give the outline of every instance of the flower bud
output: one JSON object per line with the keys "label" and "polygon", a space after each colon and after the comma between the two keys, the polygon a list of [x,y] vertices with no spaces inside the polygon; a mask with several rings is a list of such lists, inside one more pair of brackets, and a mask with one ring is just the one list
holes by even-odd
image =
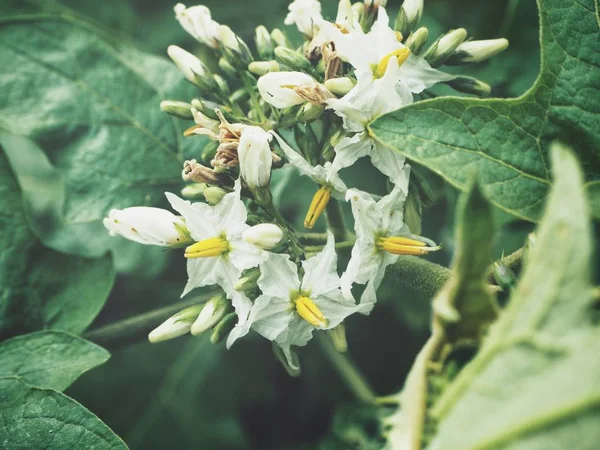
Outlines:
{"label": "flower bud", "polygon": [[200,313],[204,305],[194,305],[179,312],[172,316],[155,329],[149,333],[148,337],[149,343],[156,343],[172,339],[186,334],[190,332],[192,325]]}
{"label": "flower bud", "polygon": [[387,0],[364,0],[364,6],[367,8],[374,8],[385,7],[387,4]]}
{"label": "flower bud", "polygon": [[204,114],[194,107],[192,107],[190,111],[196,124],[205,129],[210,131],[214,133],[218,133],[219,126],[220,122],[209,117]]}
{"label": "flower bud", "polygon": [[493,272],[495,280],[500,287],[504,289],[509,290],[513,288],[516,282],[516,277],[513,271],[509,267],[505,265],[500,262],[495,262],[493,265]]}
{"label": "flower bud", "polygon": [[489,59],[503,51],[508,47],[509,43],[507,39],[501,38],[502,39],[480,40],[464,42],[458,46],[454,54],[445,63],[451,65],[455,64],[476,63]]}
{"label": "flower bud", "polygon": [[255,30],[255,41],[257,52],[261,59],[269,59],[273,58],[274,45],[271,37],[266,27],[260,24]]}
{"label": "flower bud", "polygon": [[247,242],[255,245],[263,249],[268,250],[273,248],[278,245],[283,238],[283,232],[280,227],[274,224],[266,223],[253,226],[247,229],[243,232],[242,239]]}
{"label": "flower bud", "polygon": [[213,120],[218,120],[219,118],[215,111],[219,106],[219,105],[213,102],[202,100],[197,99],[193,99],[191,102],[193,108],[194,108],[200,112],[205,116]]}
{"label": "flower bud", "polygon": [[218,204],[221,200],[228,192],[228,191],[220,187],[216,186],[211,186],[206,188],[203,192],[204,197],[209,204],[214,205]]}
{"label": "flower bud", "polygon": [[241,292],[244,292],[253,289],[257,287],[257,281],[260,276],[260,270],[257,268],[247,270],[247,274],[239,279],[234,286],[234,290]]}
{"label": "flower bud", "polygon": [[419,55],[424,47],[428,40],[429,34],[428,28],[422,27],[411,33],[406,42],[406,46],[410,49],[412,54]]}
{"label": "flower bud", "polygon": [[464,41],[467,36],[467,31],[463,28],[452,30],[444,35],[427,50],[424,57],[432,66],[438,66],[446,61]]}
{"label": "flower bud", "polygon": [[245,42],[238,36],[226,25],[219,25],[219,41],[223,48],[224,55],[229,63],[236,67],[245,67],[253,60],[251,52]]}
{"label": "flower bud", "polygon": [[319,119],[323,115],[324,111],[324,107],[310,103],[305,103],[298,112],[297,117],[298,120],[303,123],[311,122]]}
{"label": "flower bud", "polygon": [[272,60],[270,61],[254,61],[249,64],[248,69],[253,74],[261,76],[273,72],[277,72],[281,69],[279,65],[276,61]]}
{"label": "flower bud", "polygon": [[218,67],[222,70],[224,74],[231,78],[233,78],[237,77],[238,73],[237,69],[231,65],[225,57],[221,57],[218,62]]}
{"label": "flower bud", "polygon": [[214,327],[211,335],[210,340],[212,344],[216,344],[222,341],[231,331],[235,326],[237,322],[237,315],[235,312],[231,312],[221,319],[218,324]]}
{"label": "flower bud", "polygon": [[491,92],[491,87],[487,84],[477,79],[471,77],[463,76],[458,76],[451,80],[444,82],[454,89],[460,92],[477,95],[478,96],[484,97],[488,96]]}
{"label": "flower bud", "polygon": [[276,46],[281,46],[289,48],[293,48],[293,46],[291,42],[287,36],[280,30],[280,29],[276,28],[271,31],[271,37],[273,41]]}
{"label": "flower bud", "polygon": [[355,85],[354,81],[348,77],[342,77],[338,78],[327,79],[324,83],[324,85],[329,91],[337,96],[343,96],[349,92]]}
{"label": "flower bud", "polygon": [[262,98],[267,102],[277,108],[286,108],[304,103],[308,101],[319,104],[332,97],[331,93],[323,86],[318,83],[314,78],[302,72],[276,72],[262,75],[257,82],[257,86]]}
{"label": "flower bud", "polygon": [[298,52],[283,46],[278,46],[275,50],[275,55],[277,60],[288,67],[293,70],[304,71],[312,70],[312,66],[309,60],[304,57],[303,55]]}
{"label": "flower bud", "polygon": [[405,0],[399,12],[395,22],[394,28],[404,36],[408,36],[417,26],[421,19],[423,11],[423,0]]}
{"label": "flower bud", "polygon": [[169,211],[163,209],[150,207],[131,207],[120,210],[116,209],[111,210],[108,216],[103,221],[104,226],[109,230],[110,235],[115,236],[119,235],[125,238],[142,244],[169,247],[177,247],[192,242],[185,223],[181,217],[176,216]]}
{"label": "flower bud", "polygon": [[238,103],[246,100],[249,99],[249,94],[248,90],[244,88],[240,88],[233,92],[229,98],[231,103]]}
{"label": "flower bud", "polygon": [[347,352],[348,348],[344,323],[343,322],[335,327],[325,331],[331,340],[335,348],[339,353],[343,353]]}
{"label": "flower bud", "polygon": [[168,55],[175,63],[188,81],[200,87],[204,87],[206,84],[204,80],[208,77],[208,70],[200,60],[194,55],[179,47],[174,45],[170,45],[167,50]]}
{"label": "flower bud", "polygon": [[271,169],[273,160],[269,143],[273,136],[261,128],[253,126],[246,126],[241,134],[239,145],[237,150],[238,154],[240,169],[240,174],[245,183],[251,190],[268,187],[271,175]]}
{"label": "flower bud", "polygon": [[213,48],[217,48],[218,44],[217,37],[219,24],[212,19],[210,11],[207,7],[200,5],[186,8],[184,4],[178,3],[174,8],[176,18],[184,29],[188,33],[197,40],[202,43]]}
{"label": "flower bud", "polygon": [[191,334],[197,336],[216,325],[226,314],[231,304],[229,300],[222,294],[209,299],[205,304],[191,327]]}
{"label": "flower bud", "polygon": [[179,101],[165,100],[160,103],[160,110],[176,117],[183,119],[193,119],[193,115],[191,111],[191,104],[185,102]]}
{"label": "flower bud", "polygon": [[[363,3],[358,2],[351,5],[352,14],[354,18],[357,22],[360,22],[365,13],[365,7],[364,3]],[[340,23],[341,22],[336,19],[336,23]],[[338,9],[338,19],[339,17],[339,7]]]}
{"label": "flower bud", "polygon": [[187,199],[199,199],[204,198],[204,190],[208,188],[208,185],[205,183],[193,183],[185,186],[181,191],[181,195]]}

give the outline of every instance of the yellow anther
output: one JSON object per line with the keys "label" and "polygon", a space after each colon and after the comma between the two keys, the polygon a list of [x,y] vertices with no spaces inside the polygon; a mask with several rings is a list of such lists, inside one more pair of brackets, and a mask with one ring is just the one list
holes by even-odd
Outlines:
{"label": "yellow anther", "polygon": [[315,194],[310,205],[304,222],[304,226],[309,229],[313,228],[317,220],[323,212],[325,208],[331,197],[331,187],[326,186],[322,186]]}
{"label": "yellow anther", "polygon": [[198,242],[186,248],[184,257],[189,258],[212,257],[221,255],[229,250],[229,246],[228,241],[220,237],[213,238],[207,239]]}
{"label": "yellow anther", "polygon": [[313,301],[313,300],[308,297],[304,296],[299,296],[294,299],[296,310],[301,317],[305,320],[311,324],[316,327],[320,327],[325,328],[329,322]]}
{"label": "yellow anther", "polygon": [[400,31],[396,31],[395,34],[398,41],[398,42],[402,42],[403,40],[403,35]]}
{"label": "yellow anther", "polygon": [[377,65],[374,71],[374,77],[378,79],[379,78],[383,77],[387,68],[389,60],[393,57],[396,57],[399,67],[407,60],[410,55],[410,51],[408,47],[403,47],[392,52],[385,56]]}
{"label": "yellow anther", "polygon": [[403,237],[394,236],[390,237],[381,237],[377,239],[376,244],[378,248],[393,254],[402,255],[423,255],[433,251],[439,250],[440,247],[429,247],[425,242]]}

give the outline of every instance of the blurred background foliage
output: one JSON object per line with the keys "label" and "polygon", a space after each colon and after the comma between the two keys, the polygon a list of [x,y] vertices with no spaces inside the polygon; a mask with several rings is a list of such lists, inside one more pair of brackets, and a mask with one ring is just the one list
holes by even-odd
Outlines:
{"label": "blurred background foliage", "polygon": [[[348,448],[348,439],[360,443],[357,448],[378,447],[368,439],[376,430],[372,412],[357,405],[314,341],[301,351],[302,375],[291,379],[274,358],[269,343],[253,333],[226,352],[223,345],[211,345],[207,336],[196,338],[189,336],[152,346],[145,342],[132,343],[124,348],[109,348],[113,354],[109,362],[83,376],[65,392],[95,413],[133,448],[282,449]],[[494,96],[506,97],[518,96],[534,83],[540,65],[537,9],[534,0],[427,0],[424,21],[434,36],[450,28],[465,27],[475,40],[506,36],[512,44],[503,55],[478,66],[470,74],[492,84]],[[398,391],[415,357],[429,334],[430,299],[388,279],[380,291],[380,302],[370,317],[351,317],[347,324],[349,354],[380,396]],[[141,246],[125,246],[128,265],[118,274],[109,299],[91,329],[178,301],[185,278],[185,261],[178,252],[149,251]],[[179,27],[173,16],[173,0],[107,0],[100,3],[89,0],[63,0],[68,6],[115,31],[116,35],[143,50],[165,59],[167,46],[172,43],[201,54],[203,49]],[[423,213],[423,235],[443,244],[443,249],[430,259],[446,266],[453,253],[453,216],[458,192],[424,169],[415,167],[433,194]],[[282,28],[288,0],[237,1],[209,0],[202,2],[210,8],[215,20],[227,24],[249,43],[257,24]],[[493,212],[497,231],[492,245],[494,259],[521,246],[534,225],[513,219],[498,209]],[[310,181],[291,173],[289,185],[279,193],[283,214],[299,226],[305,205],[314,188]],[[343,178],[356,187],[377,193],[384,192],[383,178],[364,162],[346,170]],[[334,17],[337,1],[323,0],[325,17]],[[201,139],[186,147],[186,152],[202,151]],[[392,18],[402,2],[390,0],[388,6]]]}

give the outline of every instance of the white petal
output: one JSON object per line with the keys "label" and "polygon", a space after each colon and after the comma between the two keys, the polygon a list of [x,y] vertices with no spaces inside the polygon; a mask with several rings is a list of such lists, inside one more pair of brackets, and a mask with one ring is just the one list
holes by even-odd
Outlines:
{"label": "white petal", "polygon": [[179,3],[175,7],[176,18],[184,29],[197,40],[211,47],[216,48],[218,44],[216,40],[219,24],[211,19],[210,10],[205,6],[200,5],[187,8],[183,4]]}
{"label": "white petal", "polygon": [[217,284],[218,280],[218,273],[220,265],[219,261],[221,257],[212,257],[208,258],[192,258],[187,260],[187,266],[188,280],[183,292],[181,295],[182,297],[195,288],[204,286]]}
{"label": "white petal", "polygon": [[272,131],[271,132],[276,139],[282,150],[286,156],[289,163],[297,169],[303,175],[313,178],[317,176],[317,172],[314,167],[307,162],[302,155],[291,148],[284,139],[280,137],[277,133]]}
{"label": "white petal", "polygon": [[271,72],[260,77],[257,82],[257,86],[262,98],[268,103],[277,108],[285,108],[301,104],[307,101],[295,92],[294,88],[300,86],[317,86],[318,82],[310,76],[301,72]]}
{"label": "white petal", "polygon": [[241,187],[241,182],[238,178],[235,183],[234,191],[225,195],[218,204],[213,207],[215,219],[219,224],[219,233],[226,233],[228,238],[232,236],[241,238],[242,232],[249,227],[245,224],[247,217],[247,212],[244,202],[240,199]]}
{"label": "white petal", "polygon": [[277,297],[289,300],[291,293],[300,289],[300,281],[298,277],[297,267],[290,259],[289,255],[285,254],[279,254],[269,253],[267,260],[260,264],[261,275],[258,280],[257,283],[263,294],[272,297]]}
{"label": "white petal", "polygon": [[256,299],[249,316],[248,322],[252,323],[252,328],[267,339],[273,341],[285,331],[293,318],[295,309],[293,303],[288,299],[261,295]]}
{"label": "white petal", "polygon": [[454,75],[448,74],[432,68],[423,57],[415,56],[411,54],[405,63],[400,68],[399,75],[402,82],[406,84],[411,92],[415,93],[419,93],[437,83],[454,79]]}
{"label": "white petal", "polygon": [[382,145],[376,142],[374,150],[370,154],[372,164],[381,172],[388,177],[393,184],[401,187],[404,192],[408,192],[409,170],[404,167],[410,167],[405,165],[406,160],[405,156],[396,151]]}
{"label": "white petal", "polygon": [[344,137],[338,142],[334,148],[336,154],[332,164],[332,169],[337,172],[341,169],[350,166],[360,158],[370,154],[374,146],[374,142],[367,132],[360,132],[362,133],[357,133],[350,137]]}
{"label": "white petal", "polygon": [[272,163],[273,159],[269,143],[273,136],[262,129],[262,128],[254,126],[246,126],[242,131],[239,143],[238,150],[240,173],[249,188],[259,188],[268,186],[270,180]]}
{"label": "white petal", "polygon": [[[404,210],[404,206],[408,192],[408,188],[407,184],[397,184],[391,192],[385,196],[377,203],[377,207],[382,213],[382,219],[381,224],[382,230],[387,230],[388,235],[396,235],[404,226],[403,220]],[[410,168],[407,164],[403,170],[407,173],[407,181]]]}
{"label": "white petal", "polygon": [[219,231],[215,225],[215,220],[212,207],[203,203],[194,203],[180,198],[172,193],[166,192],[165,194],[173,209],[180,213],[184,219],[192,237],[197,241],[214,237],[218,235]]}
{"label": "white petal", "polygon": [[325,295],[312,299],[324,315],[329,321],[327,329],[331,329],[337,326],[347,317],[357,312],[366,313],[372,309],[373,304],[361,304],[357,305],[352,301],[345,299],[341,292],[339,290],[330,292]]}
{"label": "white petal", "polygon": [[[311,338],[315,327],[303,319],[296,313],[292,314],[292,319],[288,325],[287,329],[277,337],[276,342],[284,349],[292,345],[299,346],[305,346]],[[289,364],[289,357],[288,362]]]}
{"label": "white petal", "polygon": [[261,248],[255,245],[242,240],[229,240],[230,251],[227,256],[236,268],[241,271],[251,268],[256,267],[268,258],[268,253]]}
{"label": "white petal", "polygon": [[327,243],[322,251],[317,255],[301,262],[305,273],[302,282],[302,290],[310,293],[311,298],[336,289],[340,286],[340,280],[337,271],[337,257],[334,238],[332,233],[328,231]]}

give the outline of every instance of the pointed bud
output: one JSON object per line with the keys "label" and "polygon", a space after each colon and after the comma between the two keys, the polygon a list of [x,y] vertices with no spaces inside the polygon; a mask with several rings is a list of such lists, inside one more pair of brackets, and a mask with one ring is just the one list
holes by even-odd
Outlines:
{"label": "pointed bud", "polygon": [[237,315],[235,312],[231,312],[222,319],[219,322],[213,329],[210,339],[212,344],[216,344],[222,341],[231,331],[235,326],[237,322]]}
{"label": "pointed bud", "polygon": [[305,58],[302,54],[298,52],[283,46],[278,46],[275,50],[275,55],[277,60],[281,63],[287,66],[293,70],[304,71],[308,71],[312,69],[312,66],[309,60]]}
{"label": "pointed bud", "polygon": [[120,210],[116,209],[111,210],[108,216],[102,222],[112,236],[120,236],[125,238],[142,244],[166,247],[178,247],[186,244],[192,241],[184,221],[181,217],[176,216],[169,211],[163,209],[150,207],[131,207]]}
{"label": "pointed bud", "polygon": [[204,190],[208,188],[208,185],[204,183],[193,183],[184,187],[181,191],[181,195],[187,199],[199,199],[204,198]]}
{"label": "pointed bud", "polygon": [[209,204],[214,205],[218,204],[221,200],[228,192],[228,191],[220,187],[216,186],[211,186],[206,188],[203,192],[204,197]]}
{"label": "pointed bud", "polygon": [[193,323],[201,312],[203,305],[194,305],[183,310],[172,316],[154,330],[149,333],[148,337],[149,343],[156,343],[172,339],[186,334],[190,332]]}
{"label": "pointed bud", "polygon": [[491,87],[487,84],[477,79],[470,77],[462,76],[458,76],[451,80],[444,82],[454,89],[460,92],[477,95],[477,96],[484,97],[488,96],[491,92]]}
{"label": "pointed bud", "polygon": [[331,329],[326,331],[333,344],[335,349],[340,353],[344,353],[347,352],[348,348],[344,323],[343,322]]}
{"label": "pointed bud", "polygon": [[405,0],[399,12],[394,25],[394,29],[399,32],[404,36],[408,36],[418,25],[421,19],[423,11],[423,0]]}
{"label": "pointed bud", "polygon": [[273,58],[274,45],[271,37],[266,27],[260,24],[255,30],[255,42],[258,54],[261,59],[269,59]]}
{"label": "pointed bud", "polygon": [[260,276],[260,271],[258,268],[254,268],[247,271],[245,276],[241,277],[234,285],[234,290],[241,292],[245,292],[246,291],[251,290],[257,287],[257,281]]}
{"label": "pointed bud", "polygon": [[265,250],[269,250],[277,246],[283,238],[283,232],[280,227],[274,224],[266,223],[256,225],[247,229],[243,232],[242,239],[247,242],[255,245]]}
{"label": "pointed bud", "polygon": [[209,299],[204,305],[197,318],[193,323],[190,330],[193,335],[197,336],[216,325],[226,314],[232,303],[222,294]]}
{"label": "pointed bud", "polygon": [[214,120],[218,120],[219,118],[214,109],[220,108],[220,105],[216,104],[216,103],[204,100],[194,99],[191,102],[193,107],[207,117]]}
{"label": "pointed bud", "polygon": [[186,8],[184,4],[178,3],[174,8],[176,18],[184,29],[197,40],[202,43],[213,48],[217,48],[218,44],[217,37],[219,24],[212,20],[210,10],[205,6],[200,5]]}
{"label": "pointed bud", "polygon": [[[170,45],[167,50],[169,56],[175,63],[188,81],[200,87],[204,88],[207,84],[211,84],[209,80],[211,80],[209,72],[205,65],[194,55],[179,47],[174,45]],[[214,86],[214,79],[212,83]]]}
{"label": "pointed bud", "polygon": [[278,72],[280,69],[280,65],[276,61],[272,60],[270,61],[255,61],[249,64],[248,69],[253,74],[261,76],[273,72]]}
{"label": "pointed bud", "polygon": [[238,70],[232,65],[231,65],[225,57],[221,57],[218,62],[218,67],[222,70],[224,74],[231,78],[235,78],[238,74]]}
{"label": "pointed bud", "polygon": [[509,290],[513,288],[516,282],[516,277],[513,271],[509,267],[505,265],[500,262],[495,262],[493,265],[493,272],[497,285],[506,290]]}
{"label": "pointed bud", "polygon": [[290,376],[295,377],[299,376],[301,372],[300,364],[299,363],[299,359],[296,352],[290,348],[288,348],[287,352],[285,351],[274,342],[272,342],[272,348],[275,356],[281,363]]}
{"label": "pointed bud", "polygon": [[[363,3],[358,2],[351,5],[351,8],[353,16],[357,22],[360,22],[363,17],[365,13],[365,7],[364,3]],[[340,23],[340,21],[336,20],[336,23]],[[338,9],[338,18],[339,16],[339,7]]]}
{"label": "pointed bud", "polygon": [[509,43],[507,39],[501,38],[502,39],[480,40],[464,42],[458,46],[454,53],[446,62],[446,64],[451,65],[482,62],[498,54],[503,51],[508,47]]}
{"label": "pointed bud", "polygon": [[193,119],[193,115],[191,111],[191,104],[184,102],[179,101],[165,100],[160,103],[160,110],[176,117],[189,120]]}
{"label": "pointed bud", "polygon": [[340,78],[333,78],[325,81],[324,86],[331,92],[337,96],[341,97],[348,93],[355,85],[354,81],[348,77],[342,77]]}
{"label": "pointed bud", "polygon": [[253,126],[246,126],[241,134],[237,151],[239,160],[240,174],[245,183],[251,190],[268,187],[270,181],[272,162],[273,160],[269,143],[273,136],[261,128]]}
{"label": "pointed bud", "polygon": [[426,44],[428,40],[429,34],[428,28],[422,27],[411,33],[406,41],[406,45],[411,51],[415,55],[419,55]]}
{"label": "pointed bud", "polygon": [[459,45],[463,43],[467,36],[467,31],[463,28],[452,30],[444,35],[437,41],[425,52],[424,57],[432,66],[438,66],[444,63],[455,51],[459,46]]}
{"label": "pointed bud", "polygon": [[293,48],[293,46],[287,35],[283,33],[280,29],[276,28],[271,31],[271,37],[276,47],[277,46],[281,46],[289,48]]}
{"label": "pointed bud", "polygon": [[324,107],[320,106],[310,103],[305,103],[301,108],[297,114],[297,118],[300,122],[305,123],[311,122],[319,119],[323,115],[324,111]]}
{"label": "pointed bud", "polygon": [[223,49],[224,55],[229,63],[235,67],[246,67],[253,59],[251,52],[245,42],[238,36],[226,25],[219,25],[219,41]]}

